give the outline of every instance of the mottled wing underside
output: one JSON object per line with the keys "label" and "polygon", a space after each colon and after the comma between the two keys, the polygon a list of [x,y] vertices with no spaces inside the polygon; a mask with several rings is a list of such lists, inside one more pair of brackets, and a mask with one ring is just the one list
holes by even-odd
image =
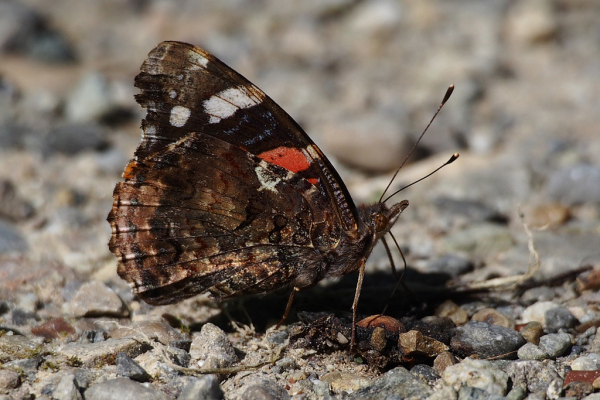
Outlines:
{"label": "mottled wing underside", "polygon": [[317,147],[291,118],[259,89],[210,54],[194,46],[176,42],[163,42],[151,52],[135,82],[142,92],[135,97],[148,113],[142,124],[142,141],[124,172],[125,181],[115,186],[113,207],[108,217],[113,233],[108,247],[119,259],[118,274],[133,285],[137,294],[150,304],[168,304],[208,291],[218,298],[234,297],[247,294],[268,292],[286,285],[305,287],[321,279],[326,273],[324,254],[337,246],[345,231],[356,228],[355,208],[341,180]]}

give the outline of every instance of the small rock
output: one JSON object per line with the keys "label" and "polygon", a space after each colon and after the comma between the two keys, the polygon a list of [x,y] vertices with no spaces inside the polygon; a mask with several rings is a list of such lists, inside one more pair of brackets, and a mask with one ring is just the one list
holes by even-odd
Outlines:
{"label": "small rock", "polygon": [[75,333],[75,329],[67,322],[62,318],[55,318],[40,325],[36,326],[31,329],[32,334],[43,337],[47,339],[54,339],[67,334],[71,334]]}
{"label": "small rock", "polygon": [[103,75],[96,73],[92,73],[84,76],[69,98],[65,107],[65,112],[68,119],[74,122],[84,122],[97,121],[104,115],[108,113],[113,106],[111,98],[109,86],[107,80]]}
{"label": "small rock", "polygon": [[549,354],[536,345],[528,342],[519,349],[517,353],[519,359],[528,360],[542,360],[550,358]]}
{"label": "small rock", "polygon": [[565,333],[560,333],[556,334],[549,334],[541,337],[540,340],[539,346],[543,351],[547,352],[549,356],[553,359],[561,356],[566,353],[572,344],[570,335]]}
{"label": "small rock", "polygon": [[191,341],[183,334],[178,330],[169,325],[163,318],[153,319],[132,322],[129,326],[122,326],[112,331],[110,335],[113,338],[134,337],[143,340],[150,338],[159,342],[165,345],[170,345],[171,342],[176,341],[188,341],[183,346],[187,347],[187,349],[191,349]]}
{"label": "small rock", "polygon": [[222,399],[224,395],[221,389],[216,375],[205,375],[193,380],[184,387],[181,393],[176,400],[184,400],[213,399],[217,400]]}
{"label": "small rock", "polygon": [[241,397],[242,400],[286,400],[290,399],[290,397],[286,390],[274,381],[265,379],[259,383],[251,385],[245,389]]}
{"label": "small rock", "polygon": [[399,335],[398,345],[405,355],[411,356],[412,355],[424,355],[427,357],[434,357],[443,352],[449,349],[445,344],[434,339],[423,335],[420,331],[412,330],[410,331]]}
{"label": "small rock", "polygon": [[520,44],[534,44],[546,42],[555,37],[558,31],[558,26],[553,5],[553,3],[545,0],[522,0],[513,4],[508,13],[507,17],[505,30],[510,40]]}
{"label": "small rock", "polygon": [[107,364],[114,364],[118,353],[122,352],[133,358],[149,350],[149,346],[133,339],[124,338],[122,339],[109,339],[103,342],[82,344],[83,343],[69,343],[61,347],[56,351],[58,355],[65,357],[67,359],[74,359],[79,361],[86,367],[98,367]]}
{"label": "small rock", "polygon": [[412,375],[409,371],[402,367],[397,367],[382,375],[373,381],[370,386],[358,390],[348,395],[348,399],[363,399],[382,400],[392,398],[405,398],[413,396],[424,397],[432,394],[432,389],[426,383]]}
{"label": "small rock", "polygon": [[458,400],[505,400],[504,396],[496,394],[491,394],[482,389],[468,386],[461,386],[458,392]]}
{"label": "small rock", "polygon": [[550,384],[555,379],[560,379],[560,377],[553,367],[551,367],[540,361],[528,360],[519,360],[510,363],[506,369],[507,374],[509,375],[513,382],[513,386],[525,385],[530,392],[535,392],[546,391]]}
{"label": "small rock", "polygon": [[572,370],[577,371],[589,371],[600,370],[600,355],[594,353],[590,353],[576,359],[571,362],[571,366]]}
{"label": "small rock", "polygon": [[20,375],[16,372],[4,369],[0,371],[0,390],[7,389],[14,389],[20,385]]}
{"label": "small rock", "polygon": [[29,358],[21,359],[4,363],[2,367],[8,367],[14,370],[18,370],[25,374],[28,380],[35,381],[37,375],[38,369],[43,360],[39,355],[38,357]]}
{"label": "small rock", "polygon": [[125,317],[130,314],[120,297],[111,289],[101,282],[95,281],[85,283],[81,286],[72,300],[64,305],[64,311],[77,317]]}
{"label": "small rock", "polygon": [[125,378],[117,378],[94,385],[85,391],[85,400],[123,400],[127,399],[162,400],[174,400],[173,397],[152,388]]}
{"label": "small rock", "polygon": [[600,204],[600,167],[592,165],[581,164],[554,171],[548,179],[547,188],[548,196],[552,199],[568,205],[576,205],[586,203]]}
{"label": "small rock", "polygon": [[267,336],[267,340],[269,343],[277,345],[281,345],[285,343],[289,336],[289,333],[286,331],[277,331],[279,332],[274,332],[270,334]]}
{"label": "small rock", "polygon": [[505,315],[492,308],[484,308],[475,313],[471,318],[472,321],[485,322],[491,325],[495,325],[502,326],[507,328],[514,329],[515,322],[513,321]]}
{"label": "small rock", "polygon": [[519,332],[525,339],[528,342],[537,345],[539,344],[539,339],[543,333],[543,329],[542,324],[536,321],[531,321],[521,328]]}
{"label": "small rock", "polygon": [[419,378],[430,385],[433,385],[441,376],[436,372],[434,368],[429,366],[425,364],[419,364],[410,369],[410,373]]}
{"label": "small rock", "polygon": [[545,316],[547,311],[553,308],[560,307],[556,303],[549,301],[541,301],[536,303],[535,303],[525,309],[522,314],[522,320],[525,322],[536,321],[542,324],[542,326],[546,326],[546,321]]}
{"label": "small rock", "polygon": [[484,255],[494,254],[506,251],[513,247],[514,241],[508,227],[486,222],[483,222],[455,232],[451,235],[445,236],[442,242],[442,251],[453,253],[456,252],[465,253],[470,257],[480,257]]}
{"label": "small rock", "polygon": [[25,240],[15,227],[10,224],[0,220],[0,254],[18,253],[22,253],[26,251],[28,246]]}
{"label": "small rock", "polygon": [[[451,214],[463,216],[470,222],[493,221],[498,220],[499,216],[497,212],[489,207],[485,203],[476,200],[462,199],[455,199],[447,197],[439,197],[434,200],[434,205],[438,208],[443,211],[445,215]],[[466,261],[472,270],[473,266],[471,261],[465,258],[457,256],[451,256],[457,261],[462,260],[463,266]],[[444,272],[442,269],[440,272]]]}
{"label": "small rock", "polygon": [[81,394],[76,386],[74,382],[75,378],[73,374],[67,374],[63,375],[55,390],[53,391],[52,396],[57,400],[80,400],[83,398]]}
{"label": "small rock", "polygon": [[[547,286],[543,286],[541,287],[537,287],[526,290],[521,296],[521,300],[523,303],[532,305],[532,304],[540,302],[547,302],[553,299],[556,295],[555,291],[551,288]],[[559,305],[553,303],[551,304],[555,307]],[[542,315],[545,311],[543,309]],[[530,319],[526,320],[530,322]],[[522,317],[525,319],[525,316]]]}
{"label": "small rock", "polygon": [[0,179],[0,217],[13,222],[24,220],[32,216],[34,212],[33,206],[27,201],[19,196],[17,192],[17,189],[12,181],[5,179]]}
{"label": "small rock", "polygon": [[525,398],[527,392],[525,387],[521,386],[513,386],[513,387],[510,392],[506,395],[506,400],[521,400]]}
{"label": "small rock", "polygon": [[331,391],[335,393],[350,392],[355,391],[368,386],[372,383],[370,380],[360,375],[346,372],[335,371],[324,374],[320,379],[323,382],[327,383]]}
{"label": "small rock", "polygon": [[370,344],[372,349],[380,352],[383,351],[387,344],[386,331],[383,327],[376,327],[371,334],[370,340]]}
{"label": "small rock", "polygon": [[375,0],[360,4],[353,8],[348,20],[349,24],[352,29],[364,34],[372,34],[386,32],[397,27],[403,14],[400,4],[389,0]]}
{"label": "small rock", "polygon": [[545,312],[546,330],[551,333],[555,333],[561,329],[567,329],[575,327],[579,322],[567,308],[563,307],[557,307],[548,310]]}
{"label": "small rock", "polygon": [[549,400],[555,400],[562,396],[561,395],[563,391],[563,383],[564,383],[562,379],[558,378],[551,381],[546,391],[546,399]]}
{"label": "small rock", "polygon": [[455,325],[460,326],[466,324],[468,321],[468,316],[466,312],[455,303],[450,300],[447,300],[438,306],[435,311],[435,315],[439,317],[445,317],[449,318],[453,321]]}
{"label": "small rock", "polygon": [[591,383],[582,381],[574,381],[564,386],[563,391],[564,396],[567,398],[572,397],[570,398],[580,399],[593,393],[594,389]]}
{"label": "small rock", "polygon": [[125,377],[139,382],[146,382],[150,380],[150,375],[138,364],[132,359],[123,352],[118,352],[116,359],[116,372],[117,376]]}
{"label": "small rock", "polygon": [[564,385],[570,384],[570,383],[579,381],[584,382],[592,383],[600,377],[600,370],[595,370],[593,371],[568,371],[565,376]]}
{"label": "small rock", "polygon": [[441,377],[446,385],[452,386],[455,390],[459,390],[461,386],[468,386],[484,390],[488,393],[493,394],[505,395],[508,384],[508,375],[489,361],[483,360],[476,360],[467,358],[460,363],[447,367]]}
{"label": "small rock", "polygon": [[445,351],[438,355],[435,359],[433,363],[433,367],[437,374],[441,376],[444,371],[448,367],[457,363],[456,359],[452,353]]}
{"label": "small rock", "polygon": [[200,362],[202,368],[222,368],[231,366],[239,360],[233,347],[229,341],[225,333],[218,327],[210,323],[206,323],[201,329],[200,333],[194,337],[191,345],[190,354],[192,358],[195,362]]}
{"label": "small rock", "polygon": [[516,352],[521,346],[525,344],[525,339],[517,332],[511,329],[500,326],[492,325],[482,322],[475,322],[473,321],[461,327],[456,328],[450,343],[450,347],[459,355],[466,357],[474,354],[483,359],[488,358],[516,358]]}
{"label": "small rock", "polygon": [[532,228],[547,229],[545,228],[551,229],[556,228],[564,224],[570,217],[570,213],[569,208],[559,203],[552,203],[550,204],[545,204],[535,207],[527,217],[527,222]]}

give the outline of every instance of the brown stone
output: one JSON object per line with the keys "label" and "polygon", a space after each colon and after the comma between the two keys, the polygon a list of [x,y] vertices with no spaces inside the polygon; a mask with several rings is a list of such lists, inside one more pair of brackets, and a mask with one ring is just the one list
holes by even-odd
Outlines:
{"label": "brown stone", "polygon": [[434,339],[423,335],[421,332],[412,330],[406,333],[400,334],[398,344],[405,355],[424,355],[428,357],[434,357],[443,352],[449,349],[445,344]]}
{"label": "brown stone", "polygon": [[40,325],[33,327],[31,331],[34,335],[43,337],[47,339],[54,339],[59,337],[62,335],[72,334],[75,333],[75,329],[66,321],[62,318],[54,318]]}

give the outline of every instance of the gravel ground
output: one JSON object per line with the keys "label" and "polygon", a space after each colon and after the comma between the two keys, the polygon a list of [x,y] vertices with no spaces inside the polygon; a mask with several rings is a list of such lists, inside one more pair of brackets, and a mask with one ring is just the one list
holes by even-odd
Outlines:
{"label": "gravel ground", "polygon": [[[600,398],[600,335],[595,334],[600,322],[600,113],[600,3],[593,0],[404,1],[384,0],[310,0],[301,2],[217,0],[199,2],[138,0],[52,1],[52,5],[30,0],[0,1],[0,399],[334,399],[501,399]],[[424,176],[459,151],[458,161],[397,196],[411,201],[393,231],[408,261],[403,286],[390,298],[395,283],[384,248],[377,247],[369,260],[359,310],[360,319],[385,312],[387,316],[365,319],[359,328],[357,350],[349,351],[350,311],[357,275],[326,282],[298,295],[291,318],[277,331],[274,326],[283,313],[287,291],[218,304],[204,295],[172,306],[152,307],[140,301],[116,274],[116,260],[107,248],[112,190],[139,141],[139,123],[144,114],[134,101],[133,79],[147,53],[162,40],[180,40],[203,46],[264,90],[299,122],[335,164],[357,202],[374,202],[433,114],[448,85],[454,82],[456,91],[395,183],[396,188]]]}

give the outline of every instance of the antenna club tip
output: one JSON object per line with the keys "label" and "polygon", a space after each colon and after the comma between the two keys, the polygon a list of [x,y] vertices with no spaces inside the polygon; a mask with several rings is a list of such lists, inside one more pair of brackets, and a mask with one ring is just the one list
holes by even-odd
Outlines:
{"label": "antenna club tip", "polygon": [[453,162],[458,158],[459,158],[459,153],[454,153],[448,161],[447,164],[449,164]]}
{"label": "antenna club tip", "polygon": [[446,92],[442,101],[442,105],[444,105],[448,100],[452,94],[454,89],[454,84],[451,84],[448,88]]}

